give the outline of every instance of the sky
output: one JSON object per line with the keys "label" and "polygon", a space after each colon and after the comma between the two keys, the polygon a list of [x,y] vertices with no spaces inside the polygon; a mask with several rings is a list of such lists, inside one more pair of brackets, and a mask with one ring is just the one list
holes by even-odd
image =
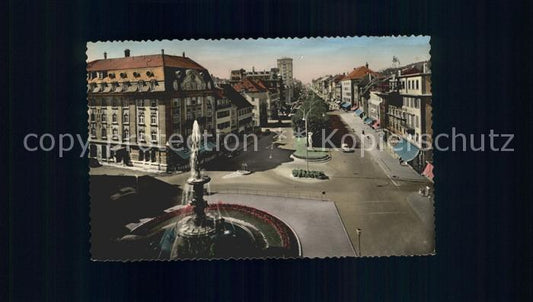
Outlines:
{"label": "sky", "polygon": [[327,75],[332,75],[351,71],[354,68],[368,63],[371,70],[378,71],[392,66],[392,59],[395,55],[403,65],[430,59],[430,36],[403,37],[365,37],[331,38],[275,39],[207,40],[172,40],[150,41],[94,42],[87,42],[87,61],[103,59],[103,53],[107,52],[108,58],[124,57],[124,49],[130,49],[131,56],[155,54],[161,53],[161,49],[165,49],[165,54],[181,56],[183,51],[190,58],[206,68],[212,74],[221,78],[228,78],[231,70],[243,68],[247,70],[269,70],[273,67],[277,67],[277,58],[288,57],[293,58],[293,74],[295,78],[305,83],[309,83],[312,79]]}

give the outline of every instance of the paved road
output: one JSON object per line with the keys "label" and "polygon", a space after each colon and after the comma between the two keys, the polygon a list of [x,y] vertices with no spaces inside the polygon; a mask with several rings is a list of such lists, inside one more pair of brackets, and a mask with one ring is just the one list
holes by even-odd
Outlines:
{"label": "paved road", "polygon": [[302,249],[302,253],[304,257],[336,257],[355,256],[353,248],[338,214],[336,207],[334,202],[326,202],[318,200],[310,200],[291,198],[281,198],[269,196],[246,195],[240,194],[215,194],[205,197],[210,202],[222,201],[251,206],[269,213],[277,217],[286,223],[297,233]]}
{"label": "paved road", "polygon": [[[416,182],[427,183],[426,179],[415,171],[408,165],[400,165],[399,160],[391,155],[388,151],[385,150],[385,143],[377,143],[375,148],[372,148],[372,142],[368,139],[362,138],[363,144],[364,156],[368,156],[379,164],[387,176],[389,176],[393,181],[398,180],[412,181]],[[357,136],[361,136],[363,130],[366,135],[370,135],[374,137],[376,143],[379,141],[380,134],[374,129],[363,123],[363,120],[358,117],[352,112],[343,112],[339,114],[343,121]]]}
{"label": "paved road", "polygon": [[[368,153],[362,158],[359,153],[344,153],[336,150],[331,151],[332,160],[326,163],[310,163],[310,169],[323,170],[331,179],[326,181],[300,181],[289,176],[292,168],[305,168],[305,161],[290,159],[284,147],[276,146],[271,150],[271,137],[263,137],[260,141],[258,151],[246,151],[233,160],[222,162],[223,168],[213,166],[206,168],[212,179],[210,187],[212,191],[238,190],[271,193],[292,197],[322,197],[322,192],[326,192],[325,198],[334,201],[346,230],[357,253],[366,256],[412,255],[419,254],[431,254],[434,250],[434,228],[423,215],[432,215],[426,210],[433,206],[416,206],[426,211],[415,211],[408,197],[422,185],[423,179],[418,180],[402,177],[393,182],[379,163]],[[185,173],[170,175],[162,174],[155,176],[169,183],[182,185],[189,175]],[[242,161],[246,161],[255,173],[245,176],[236,176],[233,172],[240,167]],[[94,170],[90,173],[107,174],[130,173],[125,169],[102,167]],[[291,146],[291,131],[287,127],[286,146]],[[356,229],[361,229],[360,247]]]}

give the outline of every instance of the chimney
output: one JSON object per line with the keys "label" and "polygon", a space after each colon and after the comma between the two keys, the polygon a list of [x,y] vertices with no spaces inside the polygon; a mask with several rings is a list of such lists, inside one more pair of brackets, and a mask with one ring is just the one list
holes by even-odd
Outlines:
{"label": "chimney", "polygon": [[104,52],[104,59],[107,59],[107,52]]}
{"label": "chimney", "polygon": [[124,56],[126,57],[130,57],[130,50],[129,49],[125,49],[124,52]]}
{"label": "chimney", "polygon": [[182,57],[185,57],[185,52],[182,52]]}
{"label": "chimney", "polygon": [[368,62],[366,62],[365,66],[368,70]]}
{"label": "chimney", "polygon": [[427,63],[423,63],[423,73],[427,73]]}
{"label": "chimney", "polygon": [[164,54],[164,49],[161,49],[161,54],[164,55],[165,53]]}

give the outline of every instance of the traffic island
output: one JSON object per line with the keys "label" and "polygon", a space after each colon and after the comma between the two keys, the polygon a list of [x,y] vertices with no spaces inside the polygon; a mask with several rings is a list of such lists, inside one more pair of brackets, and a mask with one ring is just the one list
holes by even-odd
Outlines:
{"label": "traffic island", "polygon": [[292,155],[296,158],[310,161],[311,162],[321,162],[330,160],[330,156],[328,152],[322,150],[318,150],[311,148],[307,149],[306,142],[306,138],[296,138],[295,145],[295,151]]}

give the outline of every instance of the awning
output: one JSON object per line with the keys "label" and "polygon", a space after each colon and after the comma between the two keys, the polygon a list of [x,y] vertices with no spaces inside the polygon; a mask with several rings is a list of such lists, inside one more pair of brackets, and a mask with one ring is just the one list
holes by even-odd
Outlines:
{"label": "awning", "polygon": [[402,160],[406,162],[412,161],[418,155],[419,151],[419,149],[414,145],[410,143],[404,139],[401,139],[393,148],[394,151],[401,159]]}
{"label": "awning", "polygon": [[117,145],[114,146],[109,149],[112,151],[118,151],[126,148],[125,146]]}
{"label": "awning", "polygon": [[205,145],[201,146],[200,147],[200,152],[207,151],[212,151],[216,149],[216,144],[212,142],[208,141],[207,141]]}
{"label": "awning", "polygon": [[355,112],[356,115],[359,116],[363,113],[363,110],[359,109],[358,108]]}
{"label": "awning", "polygon": [[342,104],[341,107],[347,109],[349,109],[351,106],[351,104],[346,102]]}
{"label": "awning", "polygon": [[190,158],[190,151],[186,149],[183,149],[179,150],[173,150],[178,156],[184,160],[186,160]]}
{"label": "awning", "polygon": [[422,171],[422,175],[427,177],[429,180],[433,181],[434,176],[433,171],[434,166],[430,163],[428,162],[423,172]]}
{"label": "awning", "polygon": [[369,125],[373,123],[375,121],[371,118],[367,118],[369,117],[365,118],[364,122],[365,124],[369,124]]}
{"label": "awning", "polygon": [[[200,146],[199,150],[200,154],[207,152],[215,151],[217,147],[215,143],[209,141],[204,144],[205,145]],[[190,157],[191,152],[189,149],[183,148],[179,150],[173,150],[178,156],[184,160],[188,160]]]}

